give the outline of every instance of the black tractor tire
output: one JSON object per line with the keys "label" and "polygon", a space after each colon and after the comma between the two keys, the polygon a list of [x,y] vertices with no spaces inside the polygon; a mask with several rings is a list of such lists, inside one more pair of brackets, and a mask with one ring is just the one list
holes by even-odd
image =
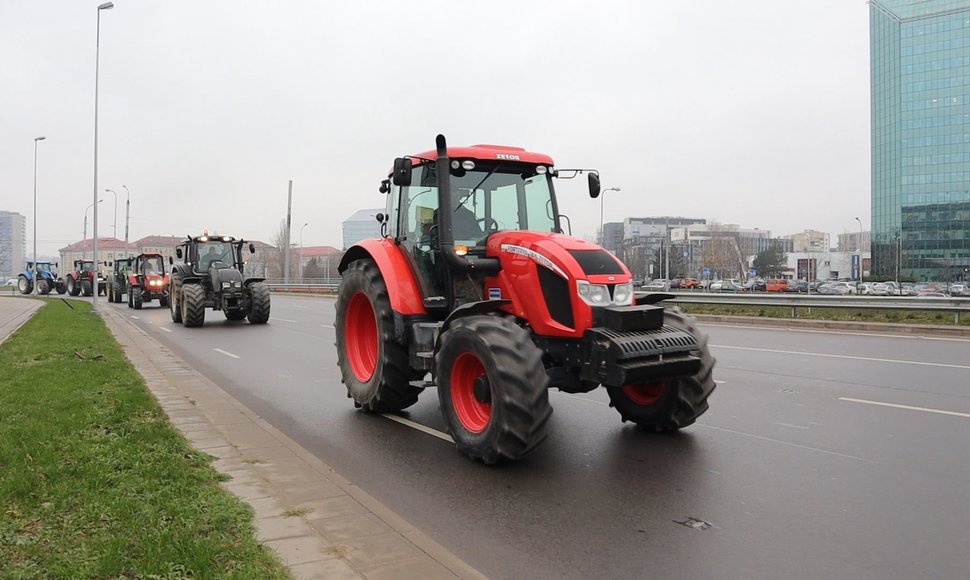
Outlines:
{"label": "black tractor tire", "polygon": [[135,310],[141,310],[143,306],[143,291],[141,287],[132,287],[130,291],[132,299],[132,305]]}
{"label": "black tractor tire", "polygon": [[18,277],[18,291],[23,295],[27,295],[32,293],[33,289],[33,281],[29,279],[28,280],[26,276],[22,275]]}
{"label": "black tractor tire", "polygon": [[80,295],[81,291],[81,287],[77,280],[72,277],[68,277],[66,283],[68,294],[72,296],[76,296]]}
{"label": "black tractor tire", "polygon": [[204,324],[205,312],[205,292],[200,284],[191,283],[182,285],[181,302],[181,314],[182,322],[185,327],[199,327]]}
{"label": "black tractor tire", "polygon": [[121,284],[117,282],[113,282],[111,288],[111,293],[109,296],[109,301],[117,303],[121,302],[122,291]]}
{"label": "black tractor tire", "polygon": [[442,415],[459,451],[474,460],[489,464],[520,459],[534,450],[546,437],[546,426],[552,412],[548,395],[549,380],[542,363],[542,352],[533,342],[529,333],[509,318],[490,315],[475,315],[455,320],[440,338],[440,346],[436,358],[437,388]]}
{"label": "black tractor tire", "polygon": [[250,296],[248,306],[247,318],[251,324],[263,324],[267,323],[270,317],[271,300],[269,288],[265,283],[259,282],[254,282],[248,286]]}
{"label": "black tractor tire", "polygon": [[419,379],[427,373],[410,369],[407,346],[399,342],[395,337],[393,316],[387,289],[381,272],[371,259],[361,259],[350,263],[345,271],[336,303],[335,327],[337,356],[342,382],[347,386],[348,394],[362,411],[379,413],[400,411],[414,404],[424,388],[411,385],[409,381]]}
{"label": "black tractor tire", "polygon": [[607,391],[612,405],[619,412],[623,421],[631,421],[643,430],[657,433],[674,431],[689,426],[708,409],[708,398],[716,387],[713,377],[713,369],[716,361],[709,351],[706,335],[698,329],[693,319],[677,308],[666,308],[664,314],[664,324],[692,334],[697,342],[701,366],[696,375],[672,378],[646,385],[626,385],[622,387],[608,387]]}
{"label": "black tractor tire", "polygon": [[86,297],[93,296],[93,288],[91,282],[86,279],[81,281],[80,286],[81,294]]}
{"label": "black tractor tire", "polygon": [[169,299],[167,295],[164,295],[159,297],[159,303],[160,307],[165,308],[169,306]]}
{"label": "black tractor tire", "polygon": [[225,310],[224,313],[226,319],[232,321],[239,321],[244,320],[247,316],[247,311],[240,309],[232,309],[228,310]]}
{"label": "black tractor tire", "polygon": [[126,299],[128,308],[133,308],[133,297],[132,293],[133,289],[132,287],[129,287],[127,292],[126,295]]}
{"label": "black tractor tire", "polygon": [[57,294],[62,295],[66,293],[67,289],[66,283],[62,280],[56,280],[55,287]]}
{"label": "black tractor tire", "polygon": [[181,307],[180,300],[181,296],[182,280],[179,274],[173,272],[170,277],[169,294],[169,302],[168,304],[172,321],[176,323],[181,323],[182,319]]}
{"label": "black tractor tire", "polygon": [[50,282],[44,278],[40,278],[37,282],[37,291],[39,295],[48,295],[51,289],[50,286]]}

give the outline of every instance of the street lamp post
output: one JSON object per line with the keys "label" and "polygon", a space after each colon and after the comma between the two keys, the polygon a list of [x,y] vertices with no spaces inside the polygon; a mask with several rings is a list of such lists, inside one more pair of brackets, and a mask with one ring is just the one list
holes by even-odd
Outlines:
{"label": "street lamp post", "polygon": [[[84,213],[84,221],[83,240],[86,241],[87,237],[87,227],[88,219],[87,214],[88,210],[89,210],[97,204],[93,203],[87,206]],[[99,199],[96,203],[99,203],[103,201],[103,199]],[[82,258],[85,256],[82,252]]]}
{"label": "street lamp post", "polygon": [[601,204],[600,227],[600,243],[605,247],[604,217],[604,194],[608,191],[621,191],[621,188],[617,187],[609,187],[611,188],[603,189],[600,193]]}
{"label": "street lamp post", "polygon": [[114,211],[113,234],[113,238],[117,241],[117,194],[114,190],[110,189],[105,189],[105,191],[113,194],[114,198]]}
{"label": "street lamp post", "polygon": [[303,224],[300,229],[299,236],[300,241],[298,258],[299,260],[299,272],[301,283],[304,281],[303,276],[303,264],[304,260],[303,253],[303,229],[309,225],[309,222]]}
{"label": "street lamp post", "polygon": [[113,9],[113,2],[107,2],[97,6],[96,49],[96,63],[94,113],[94,170],[93,197],[94,201],[93,224],[93,259],[95,267],[95,278],[93,282],[92,313],[98,313],[97,301],[98,293],[97,271],[98,251],[97,239],[98,223],[98,185],[97,181],[98,169],[98,93],[99,71],[100,31],[100,11]]}
{"label": "street lamp post", "polygon": [[860,218],[856,217],[855,219],[859,224],[859,237],[858,241],[859,261],[859,279],[857,283],[857,293],[858,295],[859,285],[864,282],[863,251],[863,225]]}
{"label": "street lamp post", "polygon": [[45,140],[47,137],[42,136],[34,138],[34,173],[33,196],[33,271],[32,278],[35,292],[37,288],[38,269],[37,258],[37,145],[38,141]]}
{"label": "street lamp post", "polygon": [[129,248],[128,244],[129,238],[129,221],[130,199],[130,193],[126,185],[122,185],[126,192],[125,233],[125,258],[129,257]]}

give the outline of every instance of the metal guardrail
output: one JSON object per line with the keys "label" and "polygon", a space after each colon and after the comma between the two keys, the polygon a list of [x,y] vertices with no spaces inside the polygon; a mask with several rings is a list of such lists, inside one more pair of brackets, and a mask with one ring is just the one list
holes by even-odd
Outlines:
{"label": "metal guardrail", "polygon": [[[786,307],[791,309],[791,317],[796,318],[798,308],[813,308],[945,312],[954,314],[954,325],[960,325],[961,315],[970,315],[970,298],[852,296],[758,293],[748,294],[742,293],[672,292],[675,298],[669,301],[682,304],[705,304],[731,306],[774,307]],[[338,283],[293,283],[287,284],[277,281],[266,281],[271,291],[301,293],[324,292],[336,295],[339,287]]]}

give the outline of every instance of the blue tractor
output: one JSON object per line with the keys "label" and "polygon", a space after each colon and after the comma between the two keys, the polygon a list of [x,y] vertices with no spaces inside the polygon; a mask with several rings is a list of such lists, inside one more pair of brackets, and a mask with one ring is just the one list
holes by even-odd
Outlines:
{"label": "blue tractor", "polygon": [[[36,288],[39,295],[47,295],[54,289],[58,294],[64,294],[67,289],[65,283],[59,279],[52,267],[57,267],[57,264],[47,260],[38,260],[36,265],[37,271]],[[18,277],[18,288],[21,294],[31,294],[35,288],[34,269],[34,262],[28,261],[24,272],[20,273]]]}

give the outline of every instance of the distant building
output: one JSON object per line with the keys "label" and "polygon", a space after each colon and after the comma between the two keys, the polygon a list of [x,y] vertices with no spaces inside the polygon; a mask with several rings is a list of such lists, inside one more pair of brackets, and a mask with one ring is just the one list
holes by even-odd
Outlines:
{"label": "distant building", "polygon": [[310,246],[295,249],[299,263],[298,274],[300,278],[309,279],[322,279],[329,282],[339,277],[337,270],[341,258],[344,252],[337,248],[330,246]]}
{"label": "distant building", "polygon": [[855,251],[870,252],[870,232],[864,231],[862,232],[849,232],[838,235],[837,250],[841,252],[851,252]]}
{"label": "distant building", "polygon": [[736,224],[696,224],[671,230],[672,255],[683,262],[684,275],[695,277],[720,278],[745,278],[751,259],[767,249],[772,238],[769,230],[753,229],[745,229]]}
{"label": "distant building", "polygon": [[375,209],[369,209],[359,210],[342,223],[343,237],[343,250],[346,250],[361,240],[381,237],[381,224],[376,220],[377,213],[384,213],[384,208],[379,208]]}
{"label": "distant building", "polygon": [[[101,270],[107,272],[109,269],[104,262],[112,262],[116,259],[140,253],[135,243],[128,243],[127,250],[123,241],[113,238],[98,238],[98,260]],[[65,273],[71,270],[75,260],[93,260],[93,239],[86,239],[74,243],[59,250],[60,260],[60,266],[59,273]]]}
{"label": "distant building", "polygon": [[[661,247],[665,256],[670,243],[670,234],[672,229],[685,226],[706,224],[706,219],[664,216],[653,217],[626,218],[622,223],[622,239],[615,254],[627,265],[635,279],[647,279],[660,277],[662,270],[666,276],[667,258],[661,264],[659,260]],[[678,260],[674,260],[670,277],[680,275],[691,275],[677,271]]]}
{"label": "distant building", "polygon": [[793,252],[826,251],[830,249],[830,234],[815,230],[804,230],[803,232],[787,235],[779,236],[783,239],[788,239],[792,240]]}
{"label": "distant building", "polygon": [[618,255],[619,251],[624,239],[624,224],[621,222],[604,223],[602,234],[601,246],[608,251]]}
{"label": "distant building", "polygon": [[0,211],[0,284],[8,279],[16,277],[24,268],[27,257],[26,246],[26,217],[18,213]]}
{"label": "distant building", "polygon": [[970,267],[970,88],[970,0],[870,0],[871,132],[871,207],[873,274],[876,278],[909,277],[919,280],[947,281],[963,276],[965,268]]}

